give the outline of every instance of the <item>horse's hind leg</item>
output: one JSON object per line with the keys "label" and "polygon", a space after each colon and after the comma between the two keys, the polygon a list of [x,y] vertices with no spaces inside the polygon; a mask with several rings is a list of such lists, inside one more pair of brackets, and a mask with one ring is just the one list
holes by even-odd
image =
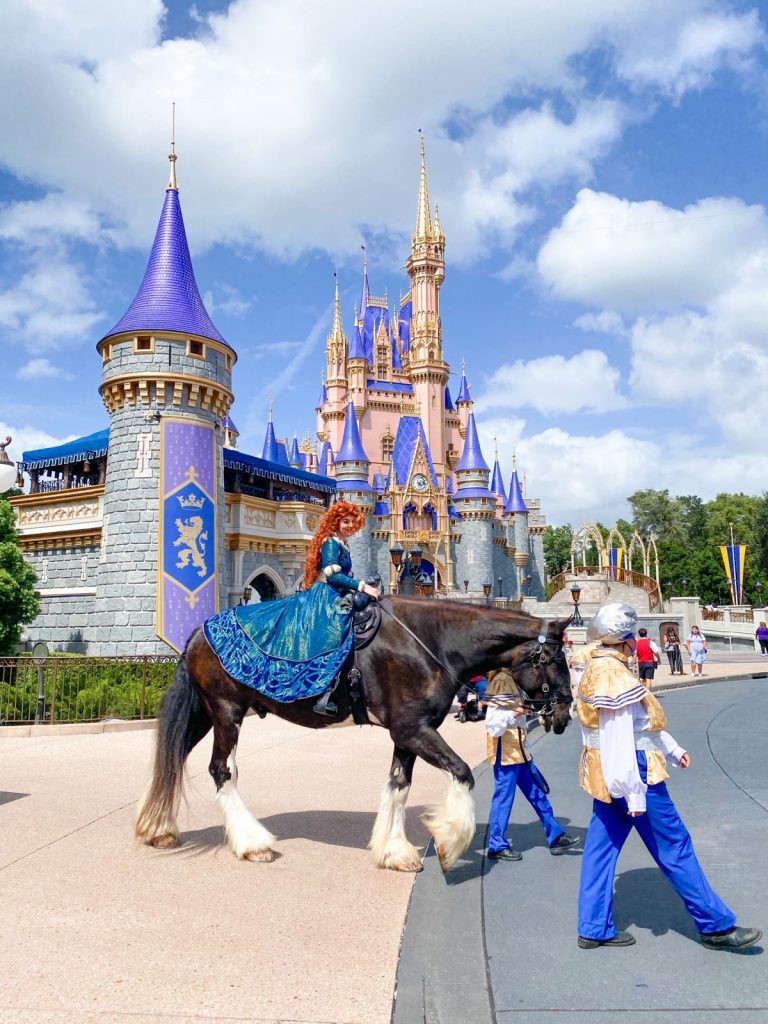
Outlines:
{"label": "horse's hind leg", "polygon": [[396,745],[389,778],[383,789],[378,812],[368,847],[372,852],[376,863],[379,867],[414,872],[422,870],[422,861],[418,851],[408,840],[405,833],[405,808],[411,784],[415,754]]}
{"label": "horse's hind leg", "polygon": [[422,820],[433,836],[438,856],[443,870],[449,870],[468,848],[475,834],[475,820],[474,803],[471,793],[475,781],[469,768],[448,745],[435,729],[424,727],[405,740],[398,737],[398,741],[410,751],[441,770],[449,772],[452,777],[446,797],[442,804],[423,815]]}
{"label": "horse's hind leg", "polygon": [[217,788],[217,797],[224,817],[225,831],[230,849],[237,858],[253,861],[271,861],[273,857],[272,847],[276,838],[250,814],[238,792],[237,783],[236,748],[245,708],[231,705],[221,707],[214,721],[214,744],[209,770]]}

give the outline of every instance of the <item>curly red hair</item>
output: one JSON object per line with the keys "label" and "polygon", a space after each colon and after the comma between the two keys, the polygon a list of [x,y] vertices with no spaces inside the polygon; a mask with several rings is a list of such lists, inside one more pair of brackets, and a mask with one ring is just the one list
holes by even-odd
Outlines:
{"label": "curly red hair", "polygon": [[341,520],[347,517],[352,518],[355,523],[355,532],[359,531],[365,524],[366,520],[364,515],[356,505],[346,501],[338,501],[327,510],[321,519],[313,539],[310,544],[304,570],[303,585],[307,589],[315,583],[321,566],[321,551],[323,543],[338,531]]}

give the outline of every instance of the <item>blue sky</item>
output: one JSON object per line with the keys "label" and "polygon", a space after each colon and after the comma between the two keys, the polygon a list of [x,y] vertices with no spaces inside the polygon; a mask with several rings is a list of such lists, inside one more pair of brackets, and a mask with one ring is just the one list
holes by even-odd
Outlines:
{"label": "blue sky", "polygon": [[407,282],[403,270],[417,203],[419,127],[426,133],[430,192],[447,238],[442,308],[446,357],[457,371],[465,358],[487,459],[496,436],[505,476],[511,471],[512,449],[551,522],[611,521],[627,512],[625,497],[639,487],[667,487],[674,493],[761,492],[767,485],[765,383],[768,378],[768,106],[765,4],[695,0],[551,0],[548,5],[496,0],[477,5],[336,0],[238,0],[234,3],[89,0],[51,5],[9,0],[0,15],[0,70],[2,151],[0,155],[0,436],[12,435],[11,455],[104,427],[95,343],[126,310],[140,283],[166,187],[171,101],[176,101],[180,194],[198,282],[217,327],[238,352],[233,413],[244,450],[260,453],[270,391],[278,434],[311,432],[337,266],[348,332],[360,286],[360,243],[368,246],[372,292],[396,298]]}

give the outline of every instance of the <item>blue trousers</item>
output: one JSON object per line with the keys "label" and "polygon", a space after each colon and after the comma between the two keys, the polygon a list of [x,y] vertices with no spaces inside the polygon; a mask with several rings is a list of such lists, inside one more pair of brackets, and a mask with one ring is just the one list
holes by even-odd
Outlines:
{"label": "blue trousers", "polygon": [[564,831],[555,819],[553,809],[537,777],[538,771],[532,761],[518,764],[501,765],[501,744],[498,744],[494,772],[495,783],[490,812],[488,851],[493,852],[511,848],[505,834],[509,823],[517,787],[518,787],[536,812],[544,827],[548,845],[552,845]]}
{"label": "blue trousers", "polygon": [[[648,786],[646,797],[646,813],[638,817],[630,817],[625,799],[613,799],[610,804],[593,800],[593,815],[586,837],[582,865],[578,906],[579,936],[601,940],[614,937],[617,932],[613,918],[613,891],[617,860],[630,830],[635,828],[662,872],[676,890],[701,934],[728,930],[736,924],[735,915],[711,887],[696,857],[691,838],[670,797],[665,783]],[[646,754],[639,750],[637,754],[641,777],[646,782]]]}

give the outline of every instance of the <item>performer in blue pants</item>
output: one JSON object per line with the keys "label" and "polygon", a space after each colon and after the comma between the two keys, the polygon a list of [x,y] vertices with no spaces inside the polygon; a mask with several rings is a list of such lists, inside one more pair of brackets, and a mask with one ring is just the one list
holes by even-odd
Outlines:
{"label": "performer in blue pants", "polygon": [[[533,761],[527,746],[525,712],[518,712],[497,707],[491,702],[486,713],[486,728],[488,735],[488,758],[493,767],[495,784],[490,810],[488,856],[490,860],[521,860],[523,854],[513,849],[506,837],[506,833],[518,787],[536,812],[544,828],[548,846],[553,855],[559,855],[579,841],[568,835],[555,818],[553,809],[546,793],[546,785]],[[518,690],[510,673],[503,670],[490,674],[486,695],[518,695]]]}
{"label": "performer in blue pants", "polygon": [[712,889],[698,861],[689,834],[670,797],[665,783],[667,759],[687,770],[691,758],[666,730],[666,717],[660,703],[626,668],[627,659],[634,653],[637,613],[625,604],[607,604],[598,609],[588,628],[589,638],[599,641],[579,686],[577,708],[585,744],[579,770],[582,787],[593,796],[593,815],[585,842],[579,897],[579,947],[587,949],[605,945],[626,946],[636,942],[630,932],[617,932],[613,919],[613,886],[617,860],[630,830],[635,827],[657,864],[679,894],[698,929],[703,946],[715,949],[735,949],[751,945],[762,937],[760,929],[737,927],[735,914]]}

